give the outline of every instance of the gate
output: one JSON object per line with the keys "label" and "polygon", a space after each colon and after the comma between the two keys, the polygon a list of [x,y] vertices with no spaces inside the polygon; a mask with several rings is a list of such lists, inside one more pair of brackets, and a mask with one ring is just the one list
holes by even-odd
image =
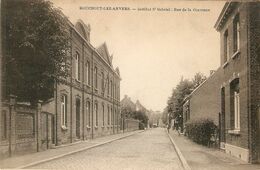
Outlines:
{"label": "gate", "polygon": [[54,123],[54,118],[53,114],[46,112],[42,112],[41,115],[41,135],[41,149],[44,150],[51,148],[51,145],[54,144],[54,126],[53,121]]}

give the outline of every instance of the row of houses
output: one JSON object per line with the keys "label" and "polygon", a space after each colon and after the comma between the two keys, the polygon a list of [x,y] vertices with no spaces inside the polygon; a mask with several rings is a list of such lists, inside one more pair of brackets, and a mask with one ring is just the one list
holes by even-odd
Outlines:
{"label": "row of houses", "polygon": [[70,33],[70,51],[68,55],[68,62],[71,67],[70,71],[70,75],[67,79],[63,79],[56,83],[53,93],[53,98],[44,102],[39,102],[37,108],[33,108],[29,105],[25,103],[18,103],[15,96],[10,96],[10,98],[2,99],[1,113],[0,120],[1,124],[0,133],[1,135],[0,142],[1,158],[15,154],[23,154],[26,152],[31,152],[45,150],[56,146],[75,142],[81,140],[87,140],[101,136],[113,134],[121,132],[122,128],[122,120],[120,110],[120,83],[121,79],[120,75],[119,68],[114,68],[112,62],[113,56],[109,54],[106,43],[101,44],[97,49],[90,44],[90,25],[86,25],[81,19],[74,24],[68,21],[68,30]]}
{"label": "row of houses", "polygon": [[220,67],[211,75],[185,99],[183,107],[183,117],[184,123],[191,120],[206,118],[213,120],[220,130],[219,138],[220,142],[220,148],[227,153],[250,163],[260,162],[260,75],[260,53],[259,49],[260,35],[260,2],[249,2],[245,3],[239,2],[227,2],[222,10],[216,23],[215,28],[220,34]]}

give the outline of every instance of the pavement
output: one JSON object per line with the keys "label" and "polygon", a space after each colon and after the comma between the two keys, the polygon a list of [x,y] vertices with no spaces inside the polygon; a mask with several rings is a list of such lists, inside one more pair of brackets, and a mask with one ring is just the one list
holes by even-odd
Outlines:
{"label": "pavement", "polygon": [[260,169],[260,165],[256,164],[250,164],[232,156],[225,153],[216,148],[210,148],[197,144],[193,142],[185,136],[184,135],[180,135],[174,130],[170,130],[169,137],[173,140],[173,144],[179,153],[178,154],[186,170],[190,169],[195,170],[253,170]]}
{"label": "pavement", "polygon": [[182,165],[174,148],[167,134],[164,129],[160,128],[155,129],[147,130],[142,133],[136,133],[136,134],[120,140],[117,140],[108,144],[97,147],[73,154],[74,155],[69,155],[33,166],[26,167],[32,169],[72,169],[105,170],[171,170],[181,170],[183,169]]}
{"label": "pavement", "polygon": [[143,130],[138,130],[140,131],[129,132],[111,135],[106,136],[97,138],[92,140],[88,140],[70,144],[66,145],[60,146],[54,149],[50,149],[45,151],[28,154],[20,156],[13,157],[1,160],[0,161],[0,169],[20,169],[30,167],[36,165],[53,160],[58,159],[67,155],[70,155],[103,145],[109,143],[134,135],[138,133],[143,132]]}
{"label": "pavement", "polygon": [[155,169],[172,170],[223,170],[253,170],[260,169],[260,165],[247,163],[237,158],[231,156],[215,148],[209,148],[195,143],[183,135],[179,135],[176,131],[170,130],[169,135],[164,128],[156,128],[150,130],[129,132],[102,137],[91,140],[79,142],[68,145],[62,146],[44,151],[5,159],[0,161],[0,169],[8,168],[9,169],[15,168],[16,169],[70,169],[119,169],[146,169],[151,170]]}

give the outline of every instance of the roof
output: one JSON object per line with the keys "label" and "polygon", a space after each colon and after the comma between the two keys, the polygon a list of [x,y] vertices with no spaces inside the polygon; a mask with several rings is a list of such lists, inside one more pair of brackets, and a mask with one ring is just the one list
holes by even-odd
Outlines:
{"label": "roof", "polygon": [[97,49],[97,51],[106,62],[109,63],[110,66],[112,66],[112,55],[109,54],[108,49],[106,43],[106,42],[102,43],[101,45],[95,49]]}
{"label": "roof", "polygon": [[187,96],[184,98],[184,102],[185,104],[186,100],[189,100],[194,93],[202,86],[211,78],[222,68],[220,67],[213,73],[204,81],[197,87]]}
{"label": "roof", "polygon": [[214,28],[218,31],[220,31],[223,26],[225,23],[229,15],[233,10],[234,8],[239,2],[226,2],[216,22],[214,26]]}

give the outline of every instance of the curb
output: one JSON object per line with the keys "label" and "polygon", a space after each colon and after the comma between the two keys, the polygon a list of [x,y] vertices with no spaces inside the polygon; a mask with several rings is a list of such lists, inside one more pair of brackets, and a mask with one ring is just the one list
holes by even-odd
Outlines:
{"label": "curb", "polygon": [[73,151],[63,154],[42,160],[31,163],[18,167],[14,168],[17,169],[22,169],[37,165],[43,163],[50,161],[70,155],[80,152],[90,149],[100,146],[116,141],[130,136],[134,135],[138,133],[144,132],[144,130],[142,131],[135,132],[121,137],[120,137],[97,144],[91,146],[85,147],[81,149]]}
{"label": "curb", "polygon": [[185,170],[191,170],[191,168],[188,164],[186,160],[182,154],[180,150],[176,144],[173,139],[170,135],[170,134],[166,132],[168,135],[174,147],[175,151],[176,151],[179,158]]}

